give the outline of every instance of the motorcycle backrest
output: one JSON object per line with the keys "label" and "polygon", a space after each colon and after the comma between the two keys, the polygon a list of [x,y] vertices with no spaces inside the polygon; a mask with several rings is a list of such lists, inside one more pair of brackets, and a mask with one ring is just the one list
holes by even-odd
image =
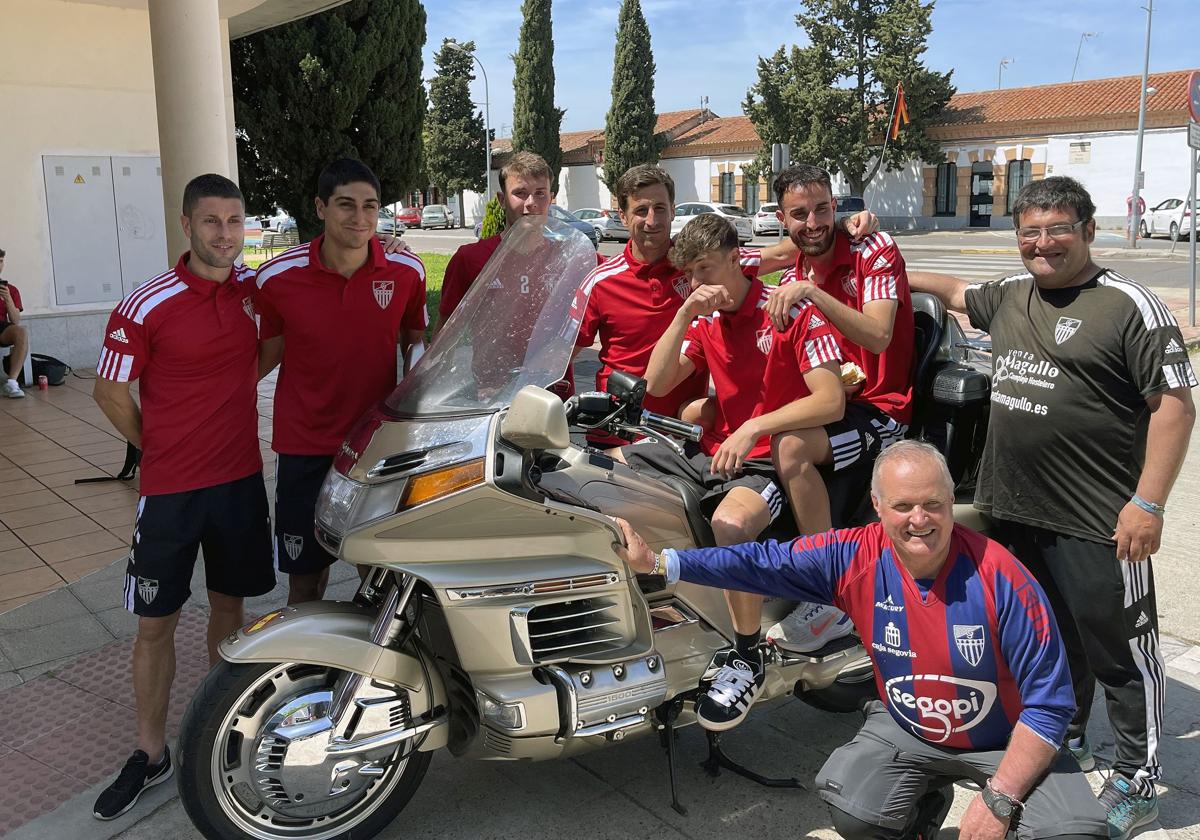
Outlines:
{"label": "motorcycle backrest", "polygon": [[570,435],[563,404],[560,398],[542,388],[532,385],[527,385],[517,392],[507,413],[501,422],[500,431],[502,437],[519,448],[528,450],[562,449],[570,444]]}
{"label": "motorcycle backrest", "polygon": [[913,384],[917,400],[929,394],[933,365],[941,345],[944,329],[944,320],[947,316],[945,308],[939,299],[930,294],[918,292],[913,292],[912,299],[915,333]]}

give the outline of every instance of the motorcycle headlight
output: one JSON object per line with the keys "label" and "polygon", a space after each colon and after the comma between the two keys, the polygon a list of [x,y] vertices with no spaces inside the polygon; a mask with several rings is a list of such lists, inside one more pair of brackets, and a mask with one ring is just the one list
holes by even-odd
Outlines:
{"label": "motorcycle headlight", "polygon": [[372,484],[366,484],[354,481],[335,471],[330,471],[321,489],[316,506],[316,520],[320,527],[331,534],[340,537],[357,526],[395,513],[407,482],[402,480]]}
{"label": "motorcycle headlight", "polygon": [[368,484],[351,480],[335,470],[331,470],[321,488],[316,507],[316,520],[322,530],[338,538],[360,526],[391,515],[401,510],[440,498],[482,483],[485,477],[484,459],[480,458],[411,477],[384,482]]}

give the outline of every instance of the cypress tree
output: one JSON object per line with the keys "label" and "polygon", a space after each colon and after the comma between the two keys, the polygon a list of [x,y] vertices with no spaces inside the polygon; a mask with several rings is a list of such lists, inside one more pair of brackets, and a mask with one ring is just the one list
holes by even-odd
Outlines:
{"label": "cypress tree", "polygon": [[468,42],[456,47],[447,46],[451,42],[447,39],[434,58],[437,74],[430,84],[430,109],[426,117],[425,146],[425,164],[431,183],[441,187],[448,194],[458,194],[467,189],[482,193],[487,187],[483,172],[485,164],[484,123],[482,114],[476,111],[470,97],[469,83],[472,79],[474,43]]}
{"label": "cypress tree", "polygon": [[324,167],[341,156],[357,157],[369,165],[381,180],[384,203],[390,203],[421,184],[422,132],[427,102],[421,77],[426,15],[420,0],[353,0],[330,10],[236,40],[230,45],[237,134],[239,181],[251,209],[267,211],[278,204],[294,216],[304,239],[319,233],[322,227],[313,206],[317,177]]}
{"label": "cypress tree", "polygon": [[657,162],[661,148],[655,135],[656,113],[654,98],[654,78],[655,70],[650,35],[639,0],[624,0],[619,14],[616,38],[610,108],[606,118],[603,176],[610,191],[615,192],[617,179],[631,166]]}
{"label": "cypress tree", "polygon": [[557,192],[562,157],[560,135],[561,122],[565,112],[554,105],[554,78],[553,56],[554,48],[551,13],[551,0],[524,0],[522,7],[523,21],[520,29],[518,51],[512,56],[515,65],[512,146],[514,151],[529,151],[542,155],[552,171],[552,194]]}

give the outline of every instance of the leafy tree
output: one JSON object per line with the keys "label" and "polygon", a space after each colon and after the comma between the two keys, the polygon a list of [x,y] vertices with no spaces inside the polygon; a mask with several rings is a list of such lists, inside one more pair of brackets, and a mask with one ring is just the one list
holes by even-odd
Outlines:
{"label": "leafy tree", "polygon": [[[840,173],[858,196],[881,168],[897,169],[913,159],[935,164],[943,159],[939,146],[925,131],[955,92],[948,73],[936,73],[920,63],[931,28],[932,3],[919,0],[806,0],[795,22],[806,31],[811,46],[779,50],[758,62],[758,80],[750,89],[742,106],[756,127],[764,145],[751,175],[764,175],[769,171],[771,143],[789,142],[793,159],[819,164]],[[884,158],[879,157],[880,145],[887,131],[897,84],[903,83],[910,120],[895,140],[889,140]]]}
{"label": "leafy tree", "polygon": [[524,0],[522,7],[523,21],[520,29],[518,51],[512,56],[515,65],[514,86],[515,93],[512,132],[512,147],[514,151],[529,151],[542,155],[552,171],[551,193],[557,193],[561,156],[560,127],[565,111],[554,106],[554,74],[553,59],[554,45],[552,31],[551,0]]}
{"label": "leafy tree", "polygon": [[488,238],[502,233],[507,225],[504,213],[499,201],[496,197],[492,196],[485,206],[480,233],[480,239]]}
{"label": "leafy tree", "polygon": [[331,161],[347,155],[365,161],[380,178],[385,204],[421,185],[422,132],[426,103],[421,77],[426,15],[420,0],[353,0],[330,10],[234,41],[231,46],[239,173],[242,188],[251,207],[267,209],[279,204],[296,218],[300,234],[307,239],[322,230],[313,205],[318,174]]}
{"label": "leafy tree", "polygon": [[611,103],[606,119],[603,174],[605,182],[611,192],[615,193],[617,181],[626,170],[634,165],[657,162],[661,147],[655,135],[656,113],[654,98],[654,80],[655,68],[651,46],[650,33],[641,9],[640,0],[624,0],[619,13],[615,48]]}
{"label": "leafy tree", "polygon": [[454,47],[448,38],[434,57],[436,75],[430,83],[430,108],[426,117],[424,160],[430,182],[439,186],[448,194],[459,193],[459,209],[465,206],[460,196],[463,190],[486,191],[487,185],[483,171],[485,166],[484,122],[482,114],[476,111],[470,97],[469,83],[473,80],[473,58],[475,43],[469,42]]}

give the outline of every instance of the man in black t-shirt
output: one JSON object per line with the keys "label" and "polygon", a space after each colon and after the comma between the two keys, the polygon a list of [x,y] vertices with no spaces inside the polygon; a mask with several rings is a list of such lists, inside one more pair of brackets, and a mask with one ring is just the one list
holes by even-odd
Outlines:
{"label": "man in black t-shirt", "polygon": [[1158,549],[1167,498],[1185,456],[1195,412],[1190,391],[1197,383],[1177,323],[1168,308],[1145,287],[1091,261],[1095,206],[1084,188],[1072,179],[1057,176],[1025,186],[1012,211],[1025,272],[996,282],[971,285],[944,275],[910,273],[912,289],[935,293],[950,308],[967,313],[973,326],[992,333],[993,373],[991,417],[975,503],[997,521],[997,537],[1032,571],[1049,594],[1066,644],[1078,706],[1066,743],[1086,770],[1095,763],[1084,736],[1096,680],[1104,687],[1116,745],[1115,771],[1101,792],[1113,837],[1122,839],[1158,815],[1154,783],[1159,776],[1158,747],[1162,732],[1165,668],[1160,654],[1150,555]]}

